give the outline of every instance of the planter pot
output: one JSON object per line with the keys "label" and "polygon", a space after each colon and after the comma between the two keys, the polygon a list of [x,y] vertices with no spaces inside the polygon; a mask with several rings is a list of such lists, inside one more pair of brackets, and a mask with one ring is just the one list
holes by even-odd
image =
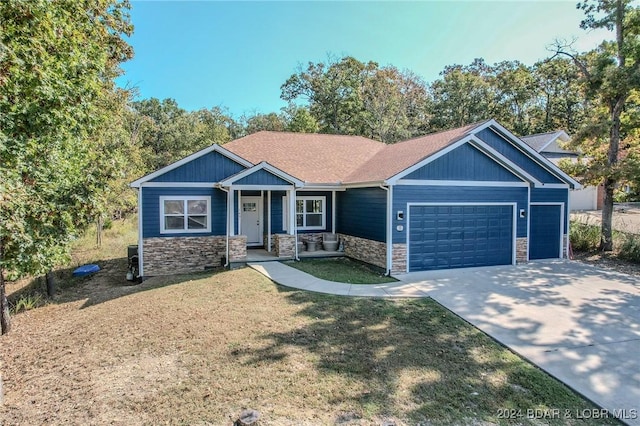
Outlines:
{"label": "planter pot", "polygon": [[325,251],[337,251],[338,245],[339,244],[338,241],[324,241],[323,243],[323,247]]}
{"label": "planter pot", "polygon": [[307,251],[312,252],[317,251],[317,243],[314,241],[307,241]]}

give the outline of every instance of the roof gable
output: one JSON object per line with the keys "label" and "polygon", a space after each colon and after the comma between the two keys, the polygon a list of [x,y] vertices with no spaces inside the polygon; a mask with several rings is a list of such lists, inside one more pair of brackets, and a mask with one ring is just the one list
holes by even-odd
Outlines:
{"label": "roof gable", "polygon": [[471,144],[462,144],[454,149],[450,152],[440,157],[403,177],[403,179],[436,180],[486,181],[517,182],[522,182],[522,179],[489,156]]}
{"label": "roof gable", "polygon": [[458,128],[431,134],[390,145],[381,150],[366,163],[358,168],[346,178],[346,182],[353,183],[379,181],[383,181],[409,170],[413,166],[425,159],[438,153],[442,153],[464,137],[480,123],[476,123]]}
{"label": "roof gable", "polygon": [[290,186],[294,185],[300,187],[304,185],[302,181],[276,168],[265,162],[261,162],[260,164],[244,170],[220,182],[220,186],[250,186],[254,185],[273,186]]}
{"label": "roof gable", "polygon": [[208,147],[145,176],[131,183],[131,187],[138,187],[147,182],[206,182],[213,183],[232,175],[245,168],[253,166],[250,162],[232,153],[218,145],[213,145]]}

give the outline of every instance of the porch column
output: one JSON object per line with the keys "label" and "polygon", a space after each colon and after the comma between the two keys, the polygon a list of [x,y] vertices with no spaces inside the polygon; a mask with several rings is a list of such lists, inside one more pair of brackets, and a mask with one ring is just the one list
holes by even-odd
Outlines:
{"label": "porch column", "polygon": [[227,193],[227,199],[228,213],[227,217],[229,233],[229,236],[235,236],[235,217],[234,194],[234,190],[230,188]]}
{"label": "porch column", "polygon": [[296,193],[294,189],[287,191],[287,196],[289,203],[288,210],[289,208],[288,222],[287,227],[289,235],[295,235],[296,219]]}
{"label": "porch column", "polygon": [[272,235],[271,214],[271,190],[268,190],[267,193],[267,247],[269,252],[271,252],[272,248],[272,240],[271,233]]}

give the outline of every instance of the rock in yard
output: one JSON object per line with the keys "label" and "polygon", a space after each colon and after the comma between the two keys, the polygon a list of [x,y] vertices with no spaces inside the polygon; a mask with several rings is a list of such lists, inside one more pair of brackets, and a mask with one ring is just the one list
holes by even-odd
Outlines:
{"label": "rock in yard", "polygon": [[258,420],[260,416],[260,414],[258,411],[250,409],[245,409],[240,413],[240,417],[234,422],[234,426],[246,426],[257,425]]}

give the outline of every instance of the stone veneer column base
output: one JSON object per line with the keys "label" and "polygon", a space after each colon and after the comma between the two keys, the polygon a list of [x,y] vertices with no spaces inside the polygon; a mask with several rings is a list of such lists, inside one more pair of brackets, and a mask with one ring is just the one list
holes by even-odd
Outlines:
{"label": "stone veneer column base", "polygon": [[222,266],[222,260],[226,255],[226,236],[206,236],[204,237],[160,237],[143,239],[143,254],[144,276],[169,275],[194,272]]}
{"label": "stone veneer column base", "polygon": [[343,234],[338,234],[340,240],[342,240],[344,244],[344,252],[346,256],[368,263],[378,267],[386,269],[386,243],[367,239]]}
{"label": "stone veneer column base", "polygon": [[526,263],[528,260],[528,237],[521,237],[516,239],[516,263]]}
{"label": "stone veneer column base", "polygon": [[287,234],[273,234],[272,242],[273,242],[275,253],[277,257],[286,258],[291,258],[295,256],[295,236]]}
{"label": "stone veneer column base", "polygon": [[392,245],[392,273],[407,273],[407,248],[406,244],[397,243]]}
{"label": "stone veneer column base", "polygon": [[247,237],[243,235],[236,236],[229,236],[229,262],[246,262],[247,258]]}

